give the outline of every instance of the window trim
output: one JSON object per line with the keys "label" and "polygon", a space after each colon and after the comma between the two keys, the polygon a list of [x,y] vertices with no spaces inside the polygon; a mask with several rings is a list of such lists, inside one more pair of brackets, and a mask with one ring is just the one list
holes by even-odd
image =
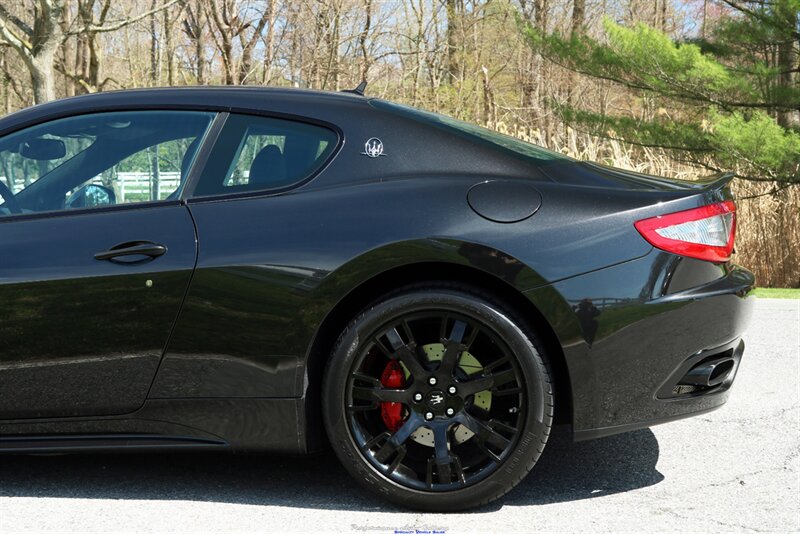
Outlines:
{"label": "window trim", "polygon": [[[289,192],[302,187],[316,178],[326,170],[341,151],[345,143],[345,137],[342,129],[331,123],[309,117],[266,111],[255,111],[251,109],[229,108],[229,113],[225,113],[225,123],[231,114],[296,122],[325,128],[332,132],[336,135],[336,142],[328,157],[309,176],[285,186],[246,191],[234,192],[203,196],[195,196],[194,194],[202,174],[206,167],[206,163],[217,143],[222,132],[222,126],[215,137],[213,145],[208,147],[208,152],[205,156],[201,170],[195,177],[193,169],[182,196],[187,204],[191,204],[253,198],[275,196]],[[205,144],[202,149],[206,148]]]}
{"label": "window trim", "polygon": [[3,131],[0,137],[4,137],[21,131],[51,122],[76,117],[121,112],[160,111],[209,113],[214,114],[201,139],[200,145],[192,163],[185,185],[179,197],[172,199],[154,200],[98,207],[90,207],[10,214],[0,216],[0,223],[5,223],[95,213],[102,213],[133,209],[148,209],[160,207],[178,206],[186,204],[184,195],[188,188],[194,175],[203,169],[208,158],[207,147],[213,147],[229,113],[214,108],[210,109],[197,107],[187,108],[172,106],[163,107],[155,105],[143,107],[130,107],[122,106],[108,109],[102,108],[74,113],[57,114],[45,117],[40,120],[27,122],[17,127]]}
{"label": "window trim", "polygon": [[201,142],[190,168],[185,182],[178,197],[182,204],[186,203],[189,196],[194,190],[206,166],[208,160],[226,123],[229,116],[229,112],[218,112],[206,131],[205,135]]}

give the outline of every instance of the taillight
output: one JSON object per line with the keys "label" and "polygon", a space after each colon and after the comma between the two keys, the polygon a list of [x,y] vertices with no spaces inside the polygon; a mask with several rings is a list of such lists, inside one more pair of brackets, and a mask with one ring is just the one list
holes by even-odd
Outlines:
{"label": "taillight", "polygon": [[736,206],[731,200],[719,203],[654,217],[635,222],[635,227],[645,239],[657,248],[680,255],[718,263],[728,261],[733,251],[736,222]]}

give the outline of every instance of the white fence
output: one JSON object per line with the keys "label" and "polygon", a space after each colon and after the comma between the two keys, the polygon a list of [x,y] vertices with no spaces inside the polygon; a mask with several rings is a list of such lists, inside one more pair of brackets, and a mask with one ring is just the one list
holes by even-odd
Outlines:
{"label": "white fence", "polygon": [[[152,198],[165,199],[178,188],[180,181],[180,172],[163,172],[159,174],[158,184],[154,184],[152,175],[148,172],[119,172],[112,182],[113,188],[117,197],[115,202],[118,204],[126,202],[126,198],[137,201]],[[15,194],[24,189],[25,185],[21,180],[17,180],[14,185],[13,190]],[[101,177],[97,176],[89,183],[103,185]],[[0,176],[0,180],[8,187],[8,182],[5,176]],[[156,194],[151,196],[152,187],[157,187]]]}
{"label": "white fence", "polygon": [[[143,197],[163,199],[167,197],[178,188],[180,181],[180,172],[164,172],[159,174],[159,179],[158,184],[153,184],[153,179],[151,174],[146,172],[119,172],[114,183],[114,188],[117,195],[116,203],[124,203],[126,198],[132,197],[137,200],[141,200]],[[98,176],[92,183],[103,184]],[[156,194],[151,193],[153,186],[157,188]]]}

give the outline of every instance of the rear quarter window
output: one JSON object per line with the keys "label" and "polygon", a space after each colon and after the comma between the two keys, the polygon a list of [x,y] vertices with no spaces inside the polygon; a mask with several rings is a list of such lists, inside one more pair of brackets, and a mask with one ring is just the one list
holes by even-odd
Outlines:
{"label": "rear quarter window", "polygon": [[267,190],[281,190],[304,181],[314,175],[326,162],[336,147],[338,140],[337,133],[325,127],[297,121],[267,117],[232,114],[228,118],[195,191],[193,196],[207,196]]}

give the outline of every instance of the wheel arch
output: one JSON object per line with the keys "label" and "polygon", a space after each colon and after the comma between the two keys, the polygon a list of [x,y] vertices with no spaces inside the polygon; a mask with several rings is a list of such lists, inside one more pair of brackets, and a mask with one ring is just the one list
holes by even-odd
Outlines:
{"label": "wheel arch", "polygon": [[305,424],[305,444],[308,451],[318,450],[326,445],[326,438],[321,415],[321,394],[323,373],[331,352],[340,334],[351,320],[363,309],[382,295],[394,289],[412,284],[437,281],[458,282],[487,290],[505,303],[537,333],[545,346],[554,380],[556,409],[555,423],[572,423],[572,390],[566,360],[556,332],[535,303],[520,290],[498,276],[469,265],[436,260],[412,263],[394,267],[367,278],[347,292],[327,314],[318,327],[309,348],[305,363],[305,390],[304,394]]}

